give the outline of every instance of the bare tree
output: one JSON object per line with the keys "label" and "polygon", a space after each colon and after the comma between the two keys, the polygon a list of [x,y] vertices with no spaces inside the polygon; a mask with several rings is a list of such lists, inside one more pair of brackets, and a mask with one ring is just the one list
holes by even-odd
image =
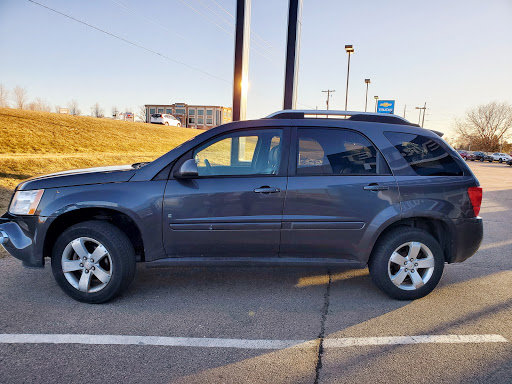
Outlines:
{"label": "bare tree", "polygon": [[23,109],[26,107],[27,101],[27,89],[19,86],[16,86],[13,91],[14,106],[18,109]]}
{"label": "bare tree", "polygon": [[0,108],[8,108],[9,106],[9,101],[8,103],[9,96],[9,92],[6,87],[2,84],[0,84]]}
{"label": "bare tree", "polygon": [[137,118],[144,122],[148,121],[147,120],[147,111],[145,106],[139,106],[139,109],[137,114]]}
{"label": "bare tree", "polygon": [[35,103],[34,101],[35,106],[35,110],[38,111],[49,112],[51,111],[51,107],[50,106],[46,100],[42,98],[36,98]]}
{"label": "bare tree", "polygon": [[112,116],[115,120],[116,119],[119,113],[119,111],[117,107],[118,106],[113,106],[111,112],[112,112]]}
{"label": "bare tree", "polygon": [[477,148],[486,151],[494,151],[498,150],[505,139],[510,133],[512,126],[512,105],[505,103],[492,102],[488,104],[481,105],[466,112],[464,119],[456,122],[455,130],[461,139],[470,139],[473,148]]}
{"label": "bare tree", "polygon": [[79,115],[81,114],[81,110],[79,109],[79,105],[77,100],[75,99],[73,99],[69,102],[68,103],[67,107],[68,105],[69,114],[74,116]]}
{"label": "bare tree", "polygon": [[101,107],[97,101],[91,108],[91,115],[94,117],[100,118],[104,117],[104,111]]}

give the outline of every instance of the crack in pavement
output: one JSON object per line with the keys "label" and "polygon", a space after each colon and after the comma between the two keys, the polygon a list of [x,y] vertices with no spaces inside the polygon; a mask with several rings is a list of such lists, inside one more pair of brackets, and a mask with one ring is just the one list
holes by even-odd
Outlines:
{"label": "crack in pavement", "polygon": [[315,371],[315,378],[314,383],[318,384],[319,381],[320,371],[322,368],[322,358],[324,350],[325,323],[329,307],[330,294],[331,284],[331,272],[332,271],[328,270],[328,275],[329,277],[326,292],[324,295],[324,304],[322,312],[320,332],[318,337],[319,341],[318,351],[316,364]]}

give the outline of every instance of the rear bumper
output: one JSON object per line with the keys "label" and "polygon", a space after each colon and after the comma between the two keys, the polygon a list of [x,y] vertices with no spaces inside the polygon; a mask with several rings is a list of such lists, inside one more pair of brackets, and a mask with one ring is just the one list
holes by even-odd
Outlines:
{"label": "rear bumper", "polygon": [[14,216],[7,214],[0,218],[0,243],[7,252],[14,257],[22,261],[24,267],[31,267],[40,268],[44,267],[43,249],[44,241],[37,241],[44,238],[42,235],[46,228],[45,224],[48,218],[33,216],[28,217],[20,216]]}
{"label": "rear bumper", "polygon": [[483,220],[480,216],[475,218],[463,219],[455,224],[457,244],[456,250],[453,254],[451,262],[461,262],[469,258],[477,252],[481,244],[483,237]]}

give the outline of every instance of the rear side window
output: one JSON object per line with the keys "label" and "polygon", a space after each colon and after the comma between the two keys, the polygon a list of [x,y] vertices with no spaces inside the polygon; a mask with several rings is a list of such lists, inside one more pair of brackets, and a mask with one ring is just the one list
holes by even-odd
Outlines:
{"label": "rear side window", "polygon": [[336,129],[325,129],[316,128],[312,129],[298,129],[298,146],[297,175],[332,175],[377,174],[377,152],[373,145],[363,136],[352,131]]}
{"label": "rear side window", "polygon": [[422,176],[462,176],[463,172],[461,168],[448,152],[437,142],[431,138],[419,135],[405,133],[391,132],[385,132],[384,134],[392,144],[400,153],[417,175]]}

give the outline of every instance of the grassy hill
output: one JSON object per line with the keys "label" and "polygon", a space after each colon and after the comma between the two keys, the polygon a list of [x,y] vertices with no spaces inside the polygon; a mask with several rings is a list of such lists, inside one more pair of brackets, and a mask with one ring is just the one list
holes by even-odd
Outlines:
{"label": "grassy hill", "polygon": [[128,164],[140,161],[150,161],[203,131],[194,129],[171,127],[149,124],[118,121],[81,116],[71,116],[52,113],[0,108],[0,214],[6,211],[12,191],[22,180],[38,175],[70,169],[106,165]]}

